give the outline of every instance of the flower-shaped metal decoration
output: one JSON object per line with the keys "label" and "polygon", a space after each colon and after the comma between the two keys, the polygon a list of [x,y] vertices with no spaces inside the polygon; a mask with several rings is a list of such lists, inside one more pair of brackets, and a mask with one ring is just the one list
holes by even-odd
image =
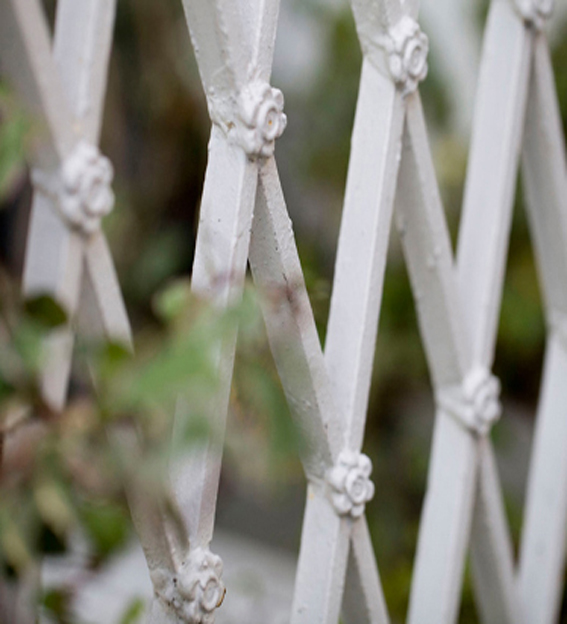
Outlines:
{"label": "flower-shaped metal decoration", "polygon": [[275,146],[275,140],[281,136],[287,125],[287,117],[283,111],[284,105],[284,96],[280,90],[271,87],[268,83],[261,81],[255,81],[248,84],[240,93],[238,99],[238,114],[239,122],[236,127],[237,139],[247,154],[252,157],[268,157],[273,154]]}
{"label": "flower-shaped metal decoration", "polygon": [[388,67],[392,77],[405,96],[415,90],[420,82],[426,78],[428,71],[427,59],[429,50],[429,43],[428,38],[421,30],[418,23],[409,16],[403,16],[389,31],[382,44],[387,54]]}
{"label": "flower-shaped metal decoration", "polygon": [[330,487],[331,500],[336,511],[339,515],[349,515],[355,519],[363,515],[366,503],[373,498],[375,489],[370,477],[372,470],[372,462],[366,455],[349,451],[343,451],[339,456],[337,463],[328,473],[327,480]]}
{"label": "flower-shaped metal decoration", "polygon": [[520,13],[526,22],[532,25],[537,29],[542,29],[546,21],[551,15],[553,11],[555,2],[554,0],[516,0],[516,5]]}
{"label": "flower-shaped metal decoration", "polygon": [[114,205],[114,194],[111,188],[114,173],[112,165],[108,159],[102,155],[95,146],[82,140],[75,147],[71,153],[65,160],[56,176],[49,176],[40,171],[34,171],[32,178],[34,185],[52,199],[61,215],[69,225],[85,234],[91,234],[100,228],[101,219],[111,211]]}
{"label": "flower-shaped metal decoration", "polygon": [[207,550],[199,548],[190,552],[177,571],[158,569],[153,570],[151,574],[152,581],[156,595],[168,607],[173,610],[179,619],[187,624],[214,624],[214,610],[221,605],[225,594],[225,588],[221,580],[223,567],[221,558]]}
{"label": "flower-shaped metal decoration", "polygon": [[438,403],[444,411],[454,416],[468,428],[480,435],[487,435],[493,425],[499,418],[501,414],[501,406],[499,401],[500,387],[499,381],[484,368],[476,366],[465,378],[461,386],[447,388],[438,393]]}

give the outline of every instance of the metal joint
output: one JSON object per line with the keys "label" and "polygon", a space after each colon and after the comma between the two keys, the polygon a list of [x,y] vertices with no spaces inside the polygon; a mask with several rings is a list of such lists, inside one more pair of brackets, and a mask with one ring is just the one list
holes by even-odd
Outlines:
{"label": "metal joint", "polygon": [[50,174],[38,169],[32,170],[32,183],[34,187],[51,199],[67,225],[85,235],[89,235],[99,230],[102,218],[110,213],[114,205],[115,198],[111,187],[114,171],[110,160],[101,154],[97,147],[85,141],[80,141],[64,161],[58,171]]}
{"label": "metal joint", "polygon": [[330,498],[336,513],[342,516],[350,515],[353,519],[364,515],[365,505],[374,497],[375,487],[369,477],[372,472],[372,462],[365,454],[348,451],[342,451],[335,466],[327,472],[327,482],[330,487]]}
{"label": "metal joint", "polygon": [[522,18],[526,23],[528,25],[538,30],[542,29],[554,10],[555,0],[514,0],[515,6]]}
{"label": "metal joint", "polygon": [[175,570],[159,568],[151,571],[151,578],[156,596],[166,607],[174,612],[178,619],[187,624],[214,624],[214,611],[222,604],[226,590],[221,579],[223,568],[222,560],[207,549],[198,548],[191,551],[188,555]]}
{"label": "metal joint", "polygon": [[209,94],[208,99],[212,122],[221,128],[230,140],[241,147],[250,158],[269,157],[274,153],[276,139],[282,135],[287,125],[287,118],[284,112],[284,96],[280,90],[272,87],[266,82],[261,80],[255,80],[245,85],[235,98],[223,98],[216,96],[214,92]]}
{"label": "metal joint", "polygon": [[483,367],[477,367],[468,373],[460,385],[444,387],[436,395],[438,407],[445,413],[454,418],[467,429],[480,436],[486,436],[501,416],[501,405],[499,400],[500,388],[499,380]]}
{"label": "metal joint", "polygon": [[378,41],[379,45],[387,55],[387,67],[392,78],[405,97],[416,90],[420,82],[426,78],[428,71],[428,63],[429,41],[427,36],[422,32],[418,23],[412,18],[406,15],[401,18],[395,25],[391,27],[385,35],[380,36]]}

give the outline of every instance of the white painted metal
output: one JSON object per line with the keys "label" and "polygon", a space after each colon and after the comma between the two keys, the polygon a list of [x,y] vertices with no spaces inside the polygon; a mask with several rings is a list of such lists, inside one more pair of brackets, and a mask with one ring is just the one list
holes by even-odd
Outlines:
{"label": "white painted metal", "polygon": [[[286,119],[282,112],[283,96],[268,85],[271,70],[279,4],[278,0],[269,0],[257,6],[253,2],[236,4],[222,0],[185,0],[184,6],[213,123],[209,152],[209,160],[203,195],[192,283],[194,292],[221,309],[238,302],[244,282],[260,170],[266,157],[271,160],[274,143],[285,127]],[[237,328],[218,345],[217,367],[220,383],[209,413],[213,434],[203,449],[172,469],[174,491],[187,525],[189,558],[198,550],[207,552],[212,538],[219,477],[222,458],[222,443],[227,412]],[[201,614],[182,614],[176,609],[172,610],[166,594],[159,596],[159,589],[150,614],[150,622],[174,622],[179,617],[188,622],[214,621],[214,610],[205,609],[201,600]],[[177,586],[171,586],[169,592],[177,595]]]}
{"label": "white painted metal", "polygon": [[[511,211],[527,95],[532,38],[531,31],[508,2],[494,2],[489,16],[471,151],[459,252],[459,274],[461,278],[461,295],[473,334],[474,364],[489,368],[492,362],[496,332],[498,307],[501,295]],[[478,451],[480,470],[472,537],[476,593],[483,621],[496,622],[538,621],[539,617],[521,612],[515,592],[512,553],[495,463],[489,441],[481,438]],[[421,528],[420,543],[427,542],[433,550],[439,541],[433,533],[444,530],[439,525],[427,534],[427,518],[439,518],[449,499],[460,497],[470,505],[474,492],[467,477],[468,488],[458,488],[451,495],[441,489],[437,498],[438,509],[431,509],[429,492]],[[418,552],[413,599],[414,614],[419,611],[419,602],[427,604],[429,593],[437,585],[435,580],[427,587],[431,571],[439,569],[442,558],[431,564],[433,552],[429,551],[421,558],[423,573],[419,575],[420,557]],[[436,609],[431,600],[414,621],[455,621],[456,607],[442,619],[438,615],[425,620]],[[455,454],[454,463],[474,469],[474,459],[461,456],[452,443]],[[537,136],[539,129],[534,118],[530,127]],[[525,600],[531,603],[528,586],[524,585]],[[549,591],[549,580],[542,583]],[[555,580],[558,575],[555,563]]]}
{"label": "white painted metal", "polygon": [[[553,171],[555,176],[555,190],[558,183],[564,185],[565,165],[561,131],[549,66],[544,70],[547,47],[543,33],[535,34],[552,3],[537,8],[536,3],[527,14],[537,16],[534,23],[525,22],[517,15],[508,15],[506,34],[516,32],[516,40],[509,39],[508,44],[516,60],[522,64],[511,74],[509,62],[503,65],[499,78],[512,77],[517,72],[515,86],[510,86],[508,92],[510,110],[501,113],[500,120],[508,125],[499,144],[504,150],[499,156],[499,165],[493,161],[489,170],[493,172],[497,166],[501,166],[500,181],[473,207],[472,198],[469,213],[484,211],[491,200],[499,197],[502,222],[499,231],[506,236],[504,240],[491,240],[492,249],[487,252],[494,255],[494,263],[488,271],[495,272],[495,277],[486,276],[488,292],[492,280],[494,290],[484,301],[500,299],[505,263],[506,240],[510,224],[510,216],[518,157],[522,139],[527,93],[529,88],[531,102],[537,101],[538,94],[544,92],[547,99],[545,109],[539,108],[540,116],[536,119],[533,114],[526,118],[526,136],[524,140],[524,159],[527,178],[532,177],[526,188],[532,215],[539,213],[550,184],[549,179],[534,179],[534,173]],[[473,561],[478,602],[485,621],[501,621],[502,596],[507,596],[507,602],[510,607],[520,599],[521,606],[514,621],[552,621],[558,608],[559,592],[558,585],[564,563],[564,556],[547,558],[546,575],[533,561],[527,566],[522,562],[520,574],[524,581],[520,586],[519,597],[512,589],[512,559],[501,495],[494,492],[499,489],[496,465],[488,445],[481,454],[481,466],[480,493],[475,514],[475,525],[482,525],[473,533]],[[531,217],[544,284],[562,263],[564,242],[565,196],[555,193],[553,207],[556,232],[542,237],[541,216]],[[491,360],[493,356],[497,319],[492,304],[488,303],[484,312],[477,308],[478,329],[484,323],[487,327],[485,335],[489,338],[479,356]],[[541,507],[534,516],[532,494],[531,519],[540,514],[549,529],[554,522],[564,522],[560,503],[556,513],[548,516]],[[490,217],[486,209],[483,226],[480,217],[470,219],[477,220],[478,239],[486,246],[486,225],[497,217]],[[472,277],[470,268],[474,251],[469,245],[468,258],[465,251],[460,258],[462,270]],[[476,186],[487,187],[486,164],[486,160],[478,166]],[[498,147],[494,141],[496,136],[485,131],[486,148],[492,157]],[[529,568],[532,580],[538,579],[540,590],[536,600],[532,587],[525,584],[526,574]],[[555,547],[564,551],[565,535],[555,528]],[[528,543],[534,549],[534,533],[527,530],[524,537],[523,554]],[[529,85],[531,58],[534,53],[537,60]],[[556,256],[554,269],[550,269],[549,255],[552,248]],[[560,299],[565,296],[563,287],[555,288],[554,296]],[[541,415],[539,429],[544,428],[546,410]],[[542,609],[542,595],[548,591],[546,607]],[[541,89],[542,74],[548,76],[546,86]],[[492,111],[485,113],[495,119],[496,108],[493,103]],[[549,141],[549,123],[553,128],[553,140]],[[548,303],[548,317],[553,316],[553,306]],[[556,144],[553,154],[548,153],[551,144]],[[543,154],[553,166],[544,165]],[[535,467],[541,464],[541,454],[535,461]],[[557,443],[555,439],[547,443],[553,448]],[[471,172],[470,189],[475,185]],[[509,6],[503,6],[500,11],[505,13]],[[562,243],[553,245],[558,236]],[[471,285],[464,276],[463,284]],[[520,13],[526,16],[525,5]],[[529,604],[534,610],[530,613],[527,609]],[[541,492],[546,490],[540,481]],[[556,434],[561,430],[558,424]],[[548,473],[547,479],[554,478]]]}
{"label": "white painted metal", "polygon": [[[416,8],[412,2],[407,11],[396,1],[380,3],[354,2],[353,7],[365,57],[355,124],[330,317],[325,359],[344,430],[343,448],[350,453],[359,453],[362,444],[388,237],[399,156],[404,109],[402,94],[415,88],[425,72],[426,41],[420,36],[418,27],[409,16]],[[348,622],[384,622],[388,620],[376,567],[366,553],[370,545],[360,521],[338,515],[329,504],[328,484],[311,481],[309,486],[292,616],[294,623],[337,622],[344,589],[350,538],[353,543],[351,561],[351,584],[345,598],[343,618]],[[407,66],[405,55],[408,45],[414,45],[416,65]],[[338,468],[332,468],[331,477]]]}
{"label": "white painted metal", "polygon": [[345,579],[346,558],[348,554],[349,534],[353,531],[353,549],[357,554],[353,564],[357,572],[347,585],[363,602],[346,609],[346,615],[365,612],[370,619],[361,621],[386,621],[385,608],[368,533],[355,528],[366,523],[361,519],[354,522],[347,517],[341,517],[333,510],[325,482],[328,471],[339,458],[343,440],[342,425],[335,408],[318,337],[302,274],[296,247],[274,163],[269,161],[263,168],[252,233],[250,259],[254,280],[263,293],[264,316],[272,350],[292,410],[304,435],[307,446],[303,460],[309,484],[304,530],[292,617],[300,621],[337,621]]}
{"label": "white painted metal", "polygon": [[[409,105],[396,206],[398,225],[408,265],[434,385],[438,390],[458,384],[470,369],[471,350],[463,324],[451,250],[428,147],[420,103],[415,95]],[[454,622],[457,615],[475,483],[476,439],[455,419],[439,409],[436,420],[426,496],[421,523],[408,618],[408,622]],[[446,332],[443,340],[438,339],[439,331]]]}
{"label": "white painted metal", "polygon": [[[529,33],[509,2],[492,2],[488,20],[478,90],[458,252],[458,271],[461,299],[471,338],[471,366],[490,370],[492,362],[512,205],[529,71]],[[456,620],[458,604],[455,595],[454,578],[462,578],[468,538],[468,525],[476,490],[478,458],[490,457],[489,451],[482,452],[488,441],[462,440],[463,432],[455,429],[442,444],[436,432],[431,462],[428,492],[422,520],[410,606],[410,622],[452,622]],[[491,486],[477,497],[473,528],[473,561],[478,590],[477,599],[484,622],[517,622],[517,601],[514,593],[512,552],[503,513],[497,478],[483,463],[478,487]],[[436,559],[434,553],[439,546],[439,536],[450,531],[450,527],[459,527],[460,533],[453,546],[454,551]],[[446,455],[435,477],[435,442],[439,442],[438,452]],[[454,479],[449,487],[446,473],[449,465]],[[461,512],[447,513],[454,504]],[[433,597],[442,592],[440,601]],[[484,504],[487,500],[493,503],[488,507]]]}
{"label": "white painted metal", "polygon": [[[389,237],[394,207],[438,407],[408,615],[409,624],[451,624],[457,620],[465,562],[470,543],[477,601],[482,622],[498,624],[551,624],[557,619],[567,543],[567,476],[564,378],[567,370],[567,183],[564,145],[546,38],[540,31],[552,3],[533,0],[493,0],[488,17],[477,96],[457,260],[453,258],[417,87],[426,74],[428,42],[416,22],[420,0],[351,0],[364,57],[354,129],[325,351],[319,341],[273,153],[275,142],[286,126],[282,94],[269,85],[280,0],[182,0],[213,124],[193,272],[193,291],[221,311],[240,301],[248,259],[261,299],[271,349],[292,412],[304,437],[303,465],[309,483],[291,620],[293,624],[337,624],[340,612],[346,624],[387,624],[388,616],[364,511],[374,492],[369,459],[361,455]],[[74,321],[87,300],[94,305],[94,323],[110,337],[129,343],[130,330],[107,243],[99,228],[100,215],[77,213],[74,195],[66,205],[65,176],[92,166],[105,187],[110,170],[93,146],[98,143],[116,0],[58,0],[53,50],[39,0],[0,0],[0,63],[42,126],[33,154],[35,192],[23,288],[29,294],[49,292],[62,302]],[[148,617],[151,624],[212,624],[223,594],[222,561],[210,552],[237,331],[235,327],[215,345],[219,390],[209,406],[210,437],[205,446],[171,468],[174,501],[152,501],[132,486],[129,498],[156,592]],[[517,171],[522,145],[526,194],[550,330],[517,576],[493,450],[488,433],[499,413],[498,382],[491,375]],[[45,397],[58,409],[65,404],[74,335],[69,327],[50,337],[49,362],[43,380]],[[135,437],[116,432],[125,454],[138,452]]]}
{"label": "white painted metal", "polygon": [[[50,335],[47,347],[47,361],[42,380],[43,397],[57,411],[65,405],[73,347],[73,325],[78,310],[83,275],[88,273],[95,309],[89,312],[111,339],[130,344],[130,329],[112,261],[104,236],[98,228],[88,236],[69,226],[60,213],[61,205],[49,191],[50,184],[61,179],[61,174],[73,161],[75,178],[83,175],[83,164],[72,160],[79,145],[95,158],[94,163],[86,163],[86,167],[104,167],[106,177],[112,176],[110,163],[100,157],[94,145],[98,143],[115,11],[115,0],[62,0],[58,1],[53,52],[47,25],[40,3],[35,0],[8,0],[0,4],[0,65],[20,94],[36,124],[35,145],[31,155],[35,181],[42,181],[35,189],[26,256],[23,290],[28,295],[49,293],[59,300],[70,316],[69,326]],[[113,197],[105,182],[99,188],[89,187],[89,191],[96,190],[99,199],[104,192],[105,210],[112,208]],[[24,580],[22,591],[35,594],[38,585],[32,581],[31,585]],[[36,617],[22,614],[17,617],[22,623]],[[100,171],[96,168],[94,178],[98,181]]]}
{"label": "white painted metal", "polygon": [[547,624],[557,621],[562,591],[567,532],[567,489],[565,485],[567,470],[565,447],[567,433],[565,414],[565,378],[567,362],[567,345],[564,320],[567,309],[567,293],[565,287],[567,276],[567,188],[565,148],[549,52],[544,38],[541,34],[535,41],[534,62],[526,119],[523,159],[524,184],[527,198],[528,213],[540,271],[549,329],[546,359],[529,479],[519,562],[519,592],[523,607],[522,622],[539,622]]}
{"label": "white painted metal", "polygon": [[[266,303],[271,306],[265,315],[273,351],[291,406],[305,434],[307,446],[304,462],[308,476],[318,485],[316,495],[322,513],[329,517],[329,526],[323,531],[308,531],[313,546],[319,543],[322,564],[328,555],[328,536],[337,547],[336,554],[345,561],[339,567],[322,565],[318,574],[306,584],[302,582],[301,567],[296,585],[309,593],[308,609],[334,611],[337,620],[342,591],[336,591],[343,583],[349,543],[350,521],[337,515],[322,490],[327,469],[332,466],[342,445],[342,428],[334,410],[330,391],[326,388],[326,371],[297,255],[274,162],[269,159],[260,165],[260,180],[257,197],[250,258],[255,280],[267,292]],[[216,499],[216,488],[212,489],[209,483],[196,492],[194,484],[195,464],[185,467],[177,478],[177,490],[184,510],[190,518],[195,515],[195,501],[201,496],[210,496],[213,506]],[[371,552],[367,533],[361,533],[359,549],[363,554],[362,565],[374,575],[375,586],[369,591],[366,572],[360,593],[369,596],[368,612],[380,615],[383,621],[384,606],[377,575]],[[203,81],[209,92],[209,103],[214,121],[222,127],[217,117],[218,105],[215,98],[220,87],[216,85],[212,103],[205,59],[201,63]],[[233,210],[231,203],[216,197],[211,203],[211,210]],[[189,6],[187,12],[191,28],[191,18],[203,19],[203,9]],[[201,470],[202,480],[215,471],[215,466],[204,461]],[[240,148],[229,147],[238,150],[247,166],[254,167],[255,183],[259,165],[248,160]],[[200,278],[198,249],[193,279],[198,288]],[[203,253],[217,250],[209,234]],[[296,596],[295,614],[306,613],[301,609],[302,598]],[[333,530],[345,534],[342,540],[332,539]],[[204,236],[206,222],[202,216],[199,237]],[[267,14],[275,26],[275,10]],[[205,546],[210,539],[210,532],[202,538]],[[226,167],[216,175],[226,178]],[[240,231],[249,232],[249,226],[242,224]],[[226,414],[226,403],[217,413]],[[251,215],[253,201],[247,203]],[[245,237],[240,235],[245,252]],[[243,272],[245,265],[243,261],[239,268]],[[329,573],[332,581],[324,581]],[[267,78],[270,72],[262,68]],[[229,376],[225,383],[228,392]],[[219,219],[211,219],[215,225]],[[212,520],[208,525],[212,532]]]}
{"label": "white painted metal", "polygon": [[[15,0],[1,3],[0,36],[10,53],[1,55],[2,66],[25,99],[27,105],[42,126],[51,130],[48,134],[37,133],[42,140],[33,154],[34,166],[46,176],[56,176],[80,141],[96,144],[99,136],[115,7],[114,0],[84,0],[79,3],[72,0],[62,0],[58,3],[53,54],[46,22],[37,0]],[[87,270],[95,290],[95,299],[103,326],[110,337],[128,344],[130,340],[130,329],[108,248],[103,234],[98,231],[88,237],[69,227],[59,214],[57,205],[44,189],[37,189],[34,196],[24,275],[24,291],[29,295],[49,293],[60,301],[72,319],[78,310],[83,270]],[[51,338],[43,387],[46,398],[57,410],[65,404],[73,341],[71,328],[58,331]]]}

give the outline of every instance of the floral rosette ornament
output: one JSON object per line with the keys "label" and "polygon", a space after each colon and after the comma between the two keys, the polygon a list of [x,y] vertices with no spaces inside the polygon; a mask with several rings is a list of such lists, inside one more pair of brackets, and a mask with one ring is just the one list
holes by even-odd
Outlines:
{"label": "floral rosette ornament", "polygon": [[532,25],[539,30],[543,28],[547,19],[551,16],[555,4],[554,0],[516,0],[516,5],[523,18],[527,23]]}
{"label": "floral rosette ornament", "polygon": [[281,91],[270,86],[266,81],[254,81],[245,86],[238,96],[238,114],[239,122],[236,128],[238,142],[250,157],[268,157],[274,154],[275,140],[283,134],[287,124],[287,116],[283,113],[284,103],[284,97]]}
{"label": "floral rosette ornament", "polygon": [[468,428],[480,435],[487,435],[495,422],[501,417],[501,406],[499,400],[500,384],[497,378],[492,375],[485,368],[477,367],[468,374],[460,387],[446,389],[439,394],[438,401],[441,409],[454,416]]}
{"label": "floral rosette ornament", "polygon": [[398,23],[389,30],[388,36],[384,38],[383,43],[387,56],[388,68],[393,79],[405,96],[413,92],[421,81],[426,78],[428,71],[427,59],[429,50],[429,39],[421,30],[418,23],[409,16],[404,16]]}
{"label": "floral rosette ornament", "polygon": [[156,595],[166,606],[173,610],[178,618],[186,624],[214,624],[214,611],[222,604],[226,590],[221,580],[223,568],[222,560],[208,550],[199,548],[193,550],[175,573],[162,569],[156,569],[151,572],[151,577]]}
{"label": "floral rosette ornament", "polygon": [[114,173],[112,165],[108,158],[102,155],[95,146],[82,140],[75,147],[71,153],[65,160],[56,176],[49,176],[38,170],[33,173],[32,182],[54,201],[61,215],[69,225],[85,234],[91,234],[99,229],[102,218],[110,213],[114,205],[114,194],[111,188]]}
{"label": "floral rosette ornament", "polygon": [[337,464],[328,472],[327,481],[330,487],[332,504],[339,515],[349,515],[355,519],[363,515],[366,503],[373,498],[375,489],[370,477],[372,470],[372,462],[366,455],[349,451],[343,451],[339,456]]}

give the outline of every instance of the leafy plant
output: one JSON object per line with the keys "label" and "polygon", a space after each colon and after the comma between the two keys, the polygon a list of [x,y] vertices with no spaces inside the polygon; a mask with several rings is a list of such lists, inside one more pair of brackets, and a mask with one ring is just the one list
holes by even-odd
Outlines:
{"label": "leafy plant", "polygon": [[[89,571],[95,572],[127,543],[133,530],[126,498],[130,488],[143,488],[150,506],[155,497],[167,496],[166,480],[167,462],[176,454],[185,453],[215,435],[207,418],[207,408],[219,384],[215,365],[219,343],[241,322],[243,329],[240,352],[252,349],[252,337],[258,335],[260,318],[253,294],[248,288],[242,303],[222,313],[192,296],[187,280],[176,281],[153,299],[157,323],[139,334],[134,356],[122,346],[101,341],[82,342],[77,350],[68,405],[58,413],[42,399],[41,378],[51,334],[64,330],[67,320],[63,310],[49,297],[39,297],[24,304],[18,301],[8,280],[4,278],[0,301],[0,429],[4,452],[0,480],[0,559],[5,579],[25,579],[44,555],[66,554],[78,534],[87,542]],[[296,439],[277,384],[266,370],[250,367],[238,378],[246,401],[265,407],[270,418],[253,412],[247,418],[256,419],[253,429],[265,438],[265,447],[277,453],[291,449]],[[72,622],[72,603],[81,583],[75,580],[72,586],[45,593],[42,600],[44,610],[56,623]],[[133,453],[118,442],[112,431],[117,427],[134,431],[139,443],[139,452]],[[123,615],[122,622],[135,622],[141,608],[137,602]],[[173,429],[174,413],[179,421]]]}

